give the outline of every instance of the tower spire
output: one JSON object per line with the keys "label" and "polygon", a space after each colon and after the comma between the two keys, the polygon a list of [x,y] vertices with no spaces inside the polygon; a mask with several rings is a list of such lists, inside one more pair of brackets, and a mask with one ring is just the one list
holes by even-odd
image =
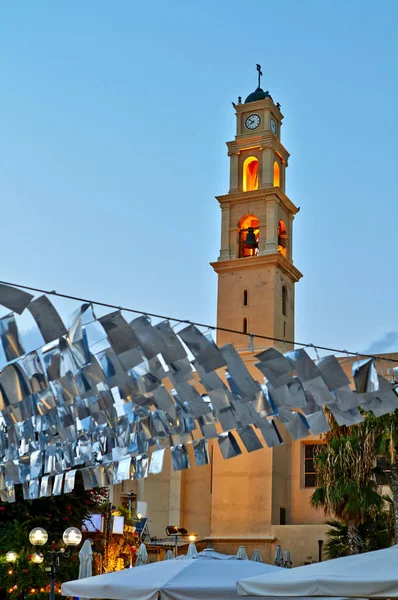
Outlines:
{"label": "tower spire", "polygon": [[258,73],[258,88],[261,88],[261,76],[263,75],[261,70],[261,66],[260,64],[256,64],[256,68]]}

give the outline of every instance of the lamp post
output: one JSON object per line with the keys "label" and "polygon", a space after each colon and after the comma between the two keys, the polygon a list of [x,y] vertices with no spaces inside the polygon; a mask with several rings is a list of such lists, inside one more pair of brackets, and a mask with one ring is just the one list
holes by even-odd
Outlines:
{"label": "lamp post", "polygon": [[166,533],[168,537],[174,537],[175,557],[177,557],[178,551],[178,541],[180,537],[188,537],[190,542],[194,542],[196,539],[196,534],[188,534],[188,531],[184,528],[180,528],[176,526],[166,526]]}
{"label": "lamp post", "polygon": [[324,540],[318,540],[318,556],[319,562],[322,562],[322,548]]}
{"label": "lamp post", "polygon": [[[58,550],[53,542],[51,545],[51,549],[45,552],[45,555],[50,556],[50,567],[46,568],[50,573],[50,600],[55,600],[55,578],[57,565],[61,557],[65,558],[70,556],[70,548],[78,546],[82,539],[82,533],[75,527],[69,527],[64,532],[62,537],[64,545]],[[44,528],[38,527],[32,530],[29,535],[30,543],[35,547],[35,551],[32,557],[32,562],[39,564],[44,560],[43,554],[39,551],[41,547],[45,545],[48,540],[48,534]]]}

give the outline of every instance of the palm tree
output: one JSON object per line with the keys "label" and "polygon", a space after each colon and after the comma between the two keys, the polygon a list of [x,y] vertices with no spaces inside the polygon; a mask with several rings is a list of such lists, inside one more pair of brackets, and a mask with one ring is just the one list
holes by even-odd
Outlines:
{"label": "palm tree", "polygon": [[398,409],[392,413],[377,418],[369,416],[367,420],[371,421],[377,433],[376,440],[376,451],[377,455],[383,457],[389,466],[389,485],[391,490],[394,507],[394,514],[395,540],[398,541]]}
{"label": "palm tree", "polygon": [[[388,510],[384,510],[377,514],[375,518],[367,517],[364,523],[360,524],[358,528],[358,534],[362,543],[362,551],[365,552],[386,548],[391,546],[393,536],[392,534],[393,528],[392,524],[393,520],[393,511]],[[327,522],[329,529],[326,534],[325,551],[327,558],[331,559],[349,555],[351,551],[349,543],[348,525],[336,519]]]}
{"label": "palm tree", "polygon": [[317,472],[317,487],[311,497],[311,503],[315,508],[322,507],[326,515],[333,515],[347,525],[347,536],[350,553],[354,554],[362,551],[363,545],[359,530],[360,525],[364,523],[368,517],[373,517],[385,507],[386,500],[376,482],[374,470],[376,458],[376,438],[378,434],[378,430],[371,421],[365,419],[361,424],[345,429],[339,434],[332,427],[332,431],[327,437],[327,444],[319,449],[314,459]]}

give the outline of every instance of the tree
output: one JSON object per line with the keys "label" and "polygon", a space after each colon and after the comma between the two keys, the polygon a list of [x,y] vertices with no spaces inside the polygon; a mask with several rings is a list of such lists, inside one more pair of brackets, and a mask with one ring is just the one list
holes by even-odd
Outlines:
{"label": "tree", "polygon": [[315,508],[322,507],[326,515],[334,515],[347,526],[347,536],[350,555],[363,551],[364,543],[360,535],[360,526],[364,524],[368,518],[373,518],[385,508],[388,500],[382,493],[377,484],[374,471],[375,467],[378,429],[371,420],[366,419],[361,423],[353,427],[342,429],[340,435],[334,426],[331,431],[326,437],[327,444],[319,449],[314,459],[317,472],[317,487],[311,497],[311,503]]}
{"label": "tree", "polygon": [[[29,540],[29,532],[35,527],[44,527],[49,535],[48,548],[53,541],[57,544],[61,541],[63,532],[69,527],[74,526],[81,529],[83,521],[92,513],[98,512],[103,503],[107,500],[108,494],[106,489],[85,491],[81,475],[77,472],[74,493],[33,500],[23,500],[21,485],[16,487],[16,503],[0,504],[0,587],[7,590],[12,600],[18,598],[21,590],[45,588],[48,583],[48,574],[45,570],[44,563],[40,565],[33,564],[30,559],[33,550]],[[57,570],[57,576],[60,581],[77,578],[79,563],[77,552],[71,558],[62,562]],[[18,555],[16,562],[10,565],[6,562],[5,554],[13,549]],[[19,586],[11,592],[10,591],[15,585]]]}
{"label": "tree", "polygon": [[373,423],[377,431],[376,446],[376,452],[378,456],[383,456],[390,467],[389,478],[389,485],[391,490],[394,506],[394,517],[395,539],[398,542],[398,409],[392,413],[382,416],[377,419],[370,416],[368,417]]}
{"label": "tree", "polygon": [[[377,513],[374,519],[368,516],[363,523],[358,526],[358,535],[361,540],[361,551],[366,552],[386,548],[391,546],[393,539],[393,511],[386,510]],[[331,559],[350,555],[351,551],[349,539],[348,525],[336,519],[326,521],[329,528],[326,534],[326,542],[324,548],[327,558]]]}

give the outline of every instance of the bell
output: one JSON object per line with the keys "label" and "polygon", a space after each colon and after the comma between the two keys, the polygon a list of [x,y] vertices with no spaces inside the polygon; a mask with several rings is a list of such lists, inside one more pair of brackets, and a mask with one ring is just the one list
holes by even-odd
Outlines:
{"label": "bell", "polygon": [[247,248],[252,248],[254,249],[258,247],[258,244],[255,235],[253,227],[249,227],[245,242],[244,243],[244,247]]}

